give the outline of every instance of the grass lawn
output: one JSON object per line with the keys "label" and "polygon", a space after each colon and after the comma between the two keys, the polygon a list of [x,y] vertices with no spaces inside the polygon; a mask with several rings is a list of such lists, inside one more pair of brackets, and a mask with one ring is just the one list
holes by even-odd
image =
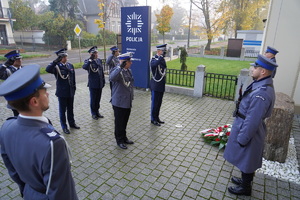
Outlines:
{"label": "grass lawn", "polygon": [[[48,57],[51,55],[45,54],[37,54],[27,55],[23,53],[20,55],[22,55],[22,59],[26,59],[38,57]],[[6,61],[7,60],[4,56],[0,56],[0,61]]]}
{"label": "grass lawn", "polygon": [[[187,61],[186,63],[188,67],[187,71],[195,71],[197,66],[201,65],[205,65],[206,67],[206,72],[210,73],[214,73],[230,75],[237,75],[239,74],[241,69],[246,68],[248,69],[251,66],[248,64],[252,62],[248,61],[239,61],[231,60],[217,59],[209,58],[191,57],[187,57]],[[180,59],[176,59],[171,61],[167,61],[167,67],[170,69],[176,69],[180,70],[181,66]]]}

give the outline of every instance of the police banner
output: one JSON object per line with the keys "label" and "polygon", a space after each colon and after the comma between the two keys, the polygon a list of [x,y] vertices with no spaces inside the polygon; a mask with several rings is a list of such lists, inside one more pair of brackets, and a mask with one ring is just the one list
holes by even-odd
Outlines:
{"label": "police banner", "polygon": [[151,37],[151,7],[147,6],[141,6],[137,7],[121,7],[121,24],[122,46],[122,53],[131,52],[133,53],[133,62],[131,67],[134,79],[134,86],[142,88],[149,88],[149,68]]}

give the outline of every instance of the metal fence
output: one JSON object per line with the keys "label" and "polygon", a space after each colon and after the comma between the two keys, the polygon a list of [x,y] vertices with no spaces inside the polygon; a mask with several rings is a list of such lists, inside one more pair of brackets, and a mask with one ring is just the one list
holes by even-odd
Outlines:
{"label": "metal fence", "polygon": [[235,91],[237,83],[238,77],[233,75],[228,75],[212,73],[206,73],[205,78],[205,86],[204,93],[203,95],[211,97],[213,97],[230,100],[234,100],[235,95]]}
{"label": "metal fence", "polygon": [[167,72],[166,79],[166,83],[172,85],[187,87],[192,87],[193,89],[194,85],[195,75],[195,71],[185,71],[173,69],[168,69]]}

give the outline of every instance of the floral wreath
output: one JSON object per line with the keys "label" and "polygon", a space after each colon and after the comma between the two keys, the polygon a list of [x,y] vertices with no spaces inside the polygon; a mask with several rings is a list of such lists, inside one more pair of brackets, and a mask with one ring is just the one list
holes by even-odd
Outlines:
{"label": "floral wreath", "polygon": [[232,126],[231,124],[226,124],[226,125],[219,127],[215,129],[207,129],[200,132],[202,137],[205,139],[203,140],[213,146],[218,146],[219,150],[226,147],[228,139],[230,135],[230,133]]}

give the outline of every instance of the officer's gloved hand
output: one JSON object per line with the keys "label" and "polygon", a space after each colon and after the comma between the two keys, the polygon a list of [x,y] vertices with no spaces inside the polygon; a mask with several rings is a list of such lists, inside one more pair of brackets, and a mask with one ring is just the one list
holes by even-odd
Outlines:
{"label": "officer's gloved hand", "polygon": [[7,67],[8,67],[14,64],[14,60],[10,59],[9,59],[3,64]]}
{"label": "officer's gloved hand", "polygon": [[53,62],[53,63],[57,63],[61,61],[62,59],[61,55],[60,57],[59,55]]}

